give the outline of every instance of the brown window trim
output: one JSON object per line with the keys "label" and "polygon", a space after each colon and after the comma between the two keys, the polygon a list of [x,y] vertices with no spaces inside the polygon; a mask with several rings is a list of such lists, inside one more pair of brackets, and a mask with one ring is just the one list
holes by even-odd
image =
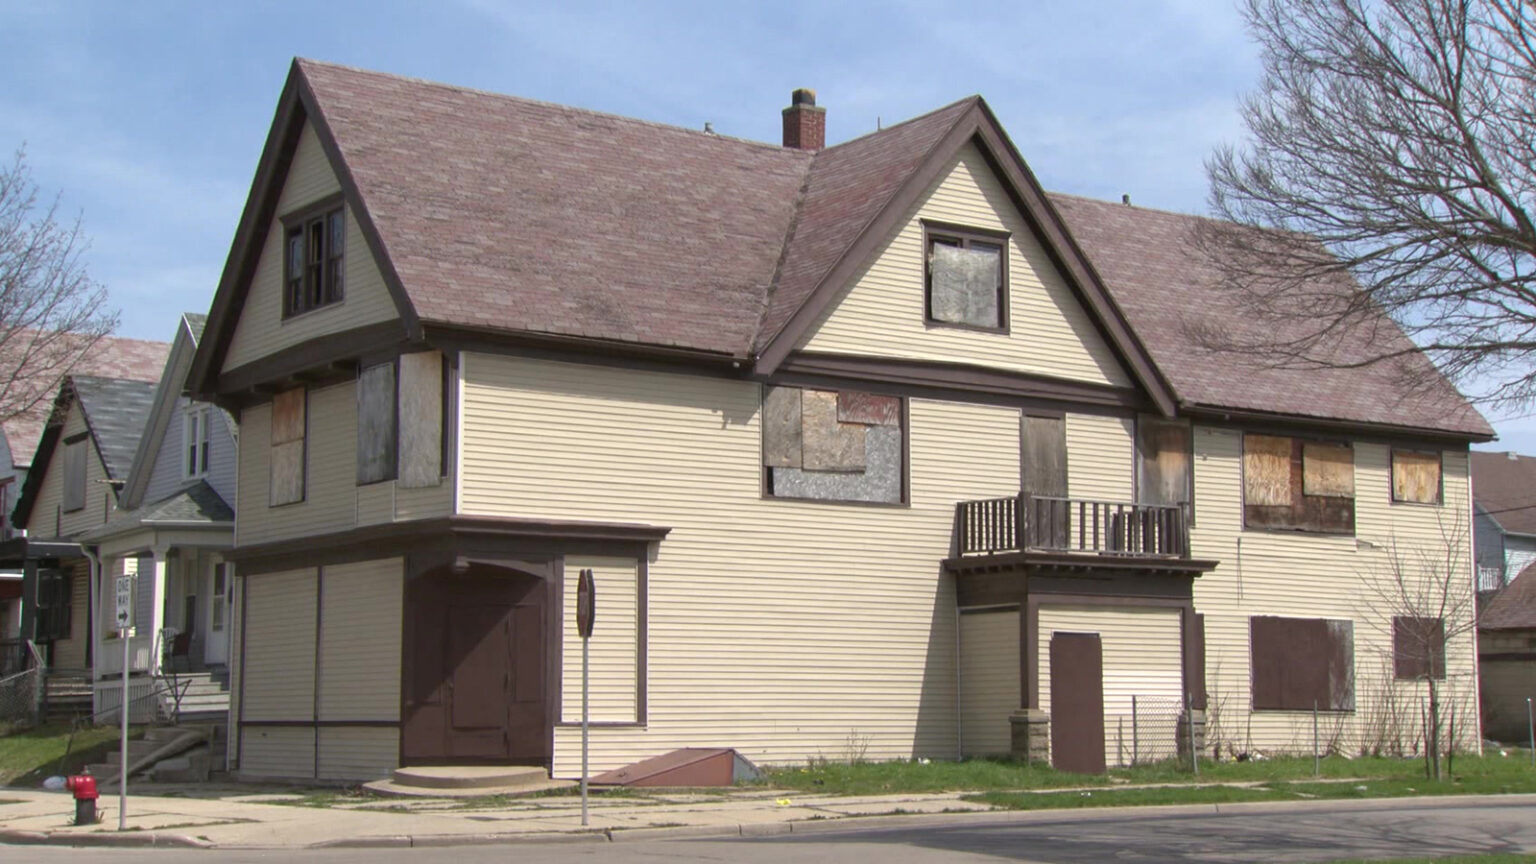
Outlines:
{"label": "brown window trim", "polygon": [[[1429,448],[1401,447],[1394,445],[1389,449],[1388,474],[1389,503],[1396,505],[1439,508],[1445,505],[1445,479],[1444,450],[1439,448]],[[1435,502],[1422,502],[1399,500],[1396,495],[1395,472],[1395,457],[1398,452],[1413,453],[1424,455],[1434,453],[1439,458],[1439,485]]]}
{"label": "brown window trim", "polygon": [[[874,389],[865,388],[867,392],[896,396],[901,400],[902,459],[901,500],[896,502],[797,497],[774,494],[771,488],[771,468],[764,464],[765,440],[766,428],[759,422],[759,484],[760,500],[840,506],[858,506],[891,509],[911,509],[910,430],[910,397],[901,394],[889,393]],[[773,386],[789,386],[805,389],[811,385],[793,384],[772,384],[764,383],[759,386],[759,412],[767,388]]]}
{"label": "brown window trim", "polygon": [[[1346,529],[1335,529],[1297,526],[1253,525],[1249,523],[1247,498],[1246,460],[1247,436],[1252,435],[1291,439],[1293,448],[1292,460],[1300,460],[1305,443],[1347,445],[1354,453],[1356,442],[1351,439],[1293,434],[1278,434],[1258,428],[1245,428],[1240,433],[1239,456],[1240,494],[1240,506],[1243,532],[1266,533],[1327,537],[1353,537],[1357,535],[1358,510],[1355,504],[1360,496],[1358,482],[1352,498],[1350,527]],[[1298,479],[1298,486],[1293,495],[1293,503],[1304,499],[1305,495]]]}
{"label": "brown window trim", "polygon": [[[926,219],[922,219],[923,235],[922,258],[923,262],[924,300],[923,310],[925,327],[946,328],[1009,335],[1011,326],[1009,299],[1010,274],[1008,266],[1011,236],[1009,232]],[[958,240],[965,249],[974,241],[1000,246],[999,279],[997,304],[999,324],[991,327],[938,320],[932,316],[932,285],[930,257],[935,238]]]}
{"label": "brown window trim", "polygon": [[[326,274],[335,255],[330,247],[329,217],[338,211],[343,217],[343,247],[340,256],[340,265],[344,274],[346,266],[345,245],[345,209],[344,195],[336,193],[279,217],[283,227],[281,252],[283,265],[282,300],[282,320],[286,321],[317,310],[341,305],[345,301],[346,280],[343,274],[340,292],[332,296],[336,286],[328,284]],[[305,230],[318,220],[323,233],[325,253],[318,264],[321,268],[322,300],[311,305],[306,300],[310,288],[307,277],[301,277],[306,301],[300,308],[295,308],[290,290],[293,279],[288,245],[290,234],[296,230]],[[306,244],[306,269],[309,249]]]}

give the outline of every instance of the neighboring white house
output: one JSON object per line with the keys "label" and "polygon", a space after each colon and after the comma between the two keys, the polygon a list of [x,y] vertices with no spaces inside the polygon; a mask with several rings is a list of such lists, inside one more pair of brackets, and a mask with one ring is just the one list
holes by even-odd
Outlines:
{"label": "neighboring white house", "polygon": [[1527,566],[1536,561],[1536,457],[1507,452],[1474,451],[1470,454],[1473,485],[1475,538],[1478,590],[1482,592],[1497,590],[1512,582]]}

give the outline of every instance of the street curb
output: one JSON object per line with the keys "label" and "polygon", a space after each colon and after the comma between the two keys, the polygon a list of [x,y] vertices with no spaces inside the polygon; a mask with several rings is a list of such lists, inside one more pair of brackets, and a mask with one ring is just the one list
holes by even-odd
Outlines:
{"label": "street curb", "polygon": [[0,844],[13,845],[48,845],[90,847],[173,848],[185,848],[208,849],[216,848],[214,843],[184,835],[149,832],[95,833],[38,832],[15,830],[0,830]]}

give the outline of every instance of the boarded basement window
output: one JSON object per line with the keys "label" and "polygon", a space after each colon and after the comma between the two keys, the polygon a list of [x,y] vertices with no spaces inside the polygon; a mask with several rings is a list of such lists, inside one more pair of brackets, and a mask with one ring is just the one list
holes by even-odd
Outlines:
{"label": "boarded basement window", "polygon": [[1250,618],[1252,706],[1254,710],[1339,711],[1354,711],[1352,621],[1336,619],[1314,619],[1257,616]]}
{"label": "boarded basement window", "polygon": [[1405,616],[1394,616],[1393,621],[1393,641],[1394,677],[1401,680],[1423,680],[1431,677],[1442,680],[1446,677],[1445,662],[1445,641],[1444,620],[1440,618]]}
{"label": "boarded basement window", "polygon": [[1250,528],[1287,529],[1328,533],[1354,533],[1354,492],[1353,449],[1348,443],[1305,441],[1295,438],[1245,433],[1243,442],[1244,500],[1244,525]]}
{"label": "boarded basement window", "polygon": [[440,485],[443,474],[443,446],[446,415],[443,356],[440,352],[430,351],[401,355],[399,370],[399,485],[408,489]]}
{"label": "boarded basement window", "polygon": [[1439,451],[1410,451],[1393,449],[1392,454],[1392,500],[1396,502],[1438,504],[1443,503],[1442,459]]}
{"label": "boarded basement window", "polygon": [[1188,422],[1149,417],[1139,417],[1137,428],[1138,473],[1137,482],[1139,503],[1165,506],[1191,504],[1193,499],[1191,427]]}
{"label": "boarded basement window", "polygon": [[800,498],[856,502],[901,503],[904,499],[903,403],[900,398],[852,391],[835,391],[785,387],[766,387],[763,399],[763,459],[768,494],[775,497]]}
{"label": "boarded basement window", "polygon": [[87,435],[81,434],[65,442],[62,457],[63,480],[62,509],[66,512],[76,511],[85,508]]}
{"label": "boarded basement window", "polygon": [[307,412],[306,408],[307,392],[303,387],[276,394],[273,400],[271,415],[271,451],[269,505],[275,506],[303,501],[305,494],[305,477]]}
{"label": "boarded basement window", "polygon": [[360,370],[356,385],[357,415],[356,484],[363,485],[394,479],[396,472],[397,425],[396,370],[393,362],[366,367]]}

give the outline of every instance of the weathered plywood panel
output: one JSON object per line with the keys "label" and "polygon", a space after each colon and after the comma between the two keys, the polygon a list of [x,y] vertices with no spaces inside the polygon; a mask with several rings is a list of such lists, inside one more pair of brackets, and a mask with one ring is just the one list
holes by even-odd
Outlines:
{"label": "weathered plywood panel", "polygon": [[1355,488],[1354,479],[1353,450],[1349,445],[1319,442],[1304,442],[1302,446],[1303,470],[1303,494],[1310,496],[1353,498]]}
{"label": "weathered plywood panel", "polygon": [[358,375],[356,390],[358,421],[356,460],[357,484],[364,485],[394,478],[396,467],[397,400],[396,393],[396,371],[393,361],[362,368]]}
{"label": "weathered plywood panel", "polygon": [[346,211],[345,240],[345,300],[285,320],[282,315],[284,267],[283,256],[284,233],[280,217],[340,193],[341,186],[312,127],[305,123],[260,254],[240,317],[233,333],[223,369],[227,371],[293,346],[334,333],[398,318],[398,312],[352,209]]}
{"label": "weathered plywood panel", "polygon": [[405,354],[400,357],[399,410],[399,484],[405,488],[425,488],[440,485],[443,476],[442,451],[444,417],[443,406],[443,359],[441,353],[433,351]]}
{"label": "weathered plywood panel", "polygon": [[1055,497],[1067,497],[1069,493],[1068,457],[1065,417],[1023,415],[1021,421],[1021,434],[1023,461],[1022,491],[1031,495]]}
{"label": "weathered plywood panel", "polygon": [[837,419],[843,423],[860,423],[868,425],[901,426],[901,401],[899,397],[845,390],[838,392],[838,410]]}
{"label": "weathered plywood panel", "polygon": [[1441,460],[1439,452],[1429,452],[1394,450],[1392,456],[1392,479],[1394,500],[1402,502],[1423,503],[1439,503],[1441,496]]}
{"label": "weathered plywood panel", "polygon": [[1175,505],[1191,501],[1191,428],[1187,422],[1167,421],[1144,417],[1138,419],[1139,453],[1138,497],[1142,504]]}
{"label": "weathered plywood panel", "polygon": [[[966,146],[926,193],[910,207],[900,228],[874,254],[837,301],[826,310],[797,348],[809,351],[970,364],[1105,384],[1128,385],[1132,382],[1071,288],[976,146]],[[925,301],[925,250],[923,219],[1008,232],[1007,257],[1009,327],[1007,332],[929,325]],[[941,317],[991,326],[985,309],[996,300],[987,298],[986,276],[980,276],[973,295],[967,276],[966,296],[975,298],[940,313]]]}
{"label": "weathered plywood panel", "polygon": [[839,423],[838,418],[838,395],[836,391],[823,391],[806,389],[802,391],[803,455],[803,468],[808,471],[863,471],[866,467],[866,426],[856,423]]}
{"label": "weathered plywood panel", "polygon": [[966,757],[1008,755],[1011,750],[1011,732],[1010,715],[1020,707],[1020,641],[1019,612],[1016,608],[961,614],[960,619],[960,667],[959,676],[962,752]]}
{"label": "weathered plywood panel", "polygon": [[274,506],[289,504],[303,501],[305,496],[305,475],[306,451],[305,442],[301,440],[277,445],[271,448],[269,505]]}
{"label": "weathered plywood panel", "polygon": [[802,466],[803,427],[801,389],[796,387],[765,387],[763,401],[764,451],[764,464],[769,467],[788,468],[798,468]]}
{"label": "weathered plywood panel", "polygon": [[1292,442],[1290,438],[1250,434],[1243,436],[1243,465],[1245,492],[1244,502],[1250,506],[1288,506],[1292,503],[1291,470]]}
{"label": "weathered plywood panel", "polygon": [[592,568],[597,608],[590,645],[590,681],[589,712],[593,722],[638,722],[639,621],[640,617],[638,562],[632,559],[570,556],[564,562],[564,607],[562,611],[562,672],[560,718],[563,723],[579,722],[581,718],[581,671],[582,643],[576,627],[576,587],[581,569]]}

